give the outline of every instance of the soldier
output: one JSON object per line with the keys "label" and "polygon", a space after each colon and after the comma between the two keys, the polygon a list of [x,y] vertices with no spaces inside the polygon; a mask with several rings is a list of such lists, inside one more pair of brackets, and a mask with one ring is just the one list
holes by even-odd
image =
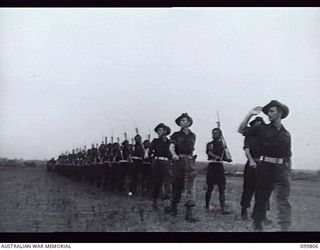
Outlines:
{"label": "soldier", "polygon": [[[127,180],[130,179],[129,171],[131,166],[129,162],[129,157],[130,159],[131,154],[129,146],[129,141],[126,139],[122,142],[121,146],[120,151],[121,149],[121,160],[119,161],[118,178],[117,176],[118,182],[118,187],[120,191],[123,191],[125,188],[127,192],[128,190],[128,184]],[[126,138],[126,134],[125,137]]]}
{"label": "soldier", "polygon": [[[244,171],[243,184],[243,191],[241,199],[241,203],[240,203],[242,207],[241,214],[242,219],[246,220],[248,217],[247,210],[250,206],[251,200],[253,196],[255,189],[256,177],[256,167],[259,161],[260,155],[260,147],[259,140],[253,136],[245,136],[244,143],[244,147],[245,153],[247,160]],[[265,123],[262,117],[257,116],[254,120],[249,123],[250,127],[259,126]],[[264,221],[264,224],[270,224],[272,221],[266,218]],[[267,210],[269,211],[270,205],[268,200]]]}
{"label": "soldier", "polygon": [[226,179],[224,171],[223,161],[231,162],[231,159],[226,157],[225,150],[222,139],[222,132],[220,128],[214,128],[212,131],[212,141],[207,144],[206,148],[206,152],[208,156],[209,164],[208,164],[206,180],[208,186],[206,194],[206,207],[209,211],[210,207],[210,203],[211,195],[215,184],[218,186],[219,194],[219,198],[222,214],[229,214],[225,207],[225,193]]}
{"label": "soldier", "polygon": [[144,172],[143,171],[143,159],[145,154],[145,150],[142,143],[141,137],[138,133],[134,138],[135,143],[133,146],[132,154],[131,159],[133,163],[131,170],[131,181],[129,195],[133,195],[138,191],[138,187],[142,194],[142,191],[145,187],[143,185]]}
{"label": "soldier", "polygon": [[152,206],[154,209],[158,208],[157,202],[157,198],[159,197],[160,190],[163,183],[164,189],[163,198],[165,206],[165,211],[169,211],[169,201],[171,194],[171,188],[172,176],[171,172],[170,167],[171,154],[169,149],[170,145],[170,141],[167,137],[171,132],[171,128],[162,123],[160,123],[155,127],[154,131],[158,134],[158,138],[153,140],[147,152],[152,154],[154,158],[152,162],[152,184],[153,182],[152,199],[153,201]]}
{"label": "soldier", "polygon": [[99,160],[100,162],[104,162],[106,159],[106,144],[104,144],[103,140],[98,149],[100,158]]}
{"label": "soldier", "polygon": [[170,210],[175,216],[177,213],[177,206],[181,199],[182,191],[185,186],[186,194],[186,204],[185,202],[186,210],[186,220],[190,222],[194,222],[198,220],[192,216],[192,209],[195,205],[194,190],[194,183],[196,175],[195,162],[196,156],[193,156],[194,147],[196,139],[196,135],[189,129],[193,122],[192,118],[186,113],[181,114],[175,121],[177,125],[181,127],[181,130],[172,134],[171,138],[170,149],[171,154],[174,161],[173,172],[173,196],[171,200],[171,206]]}
{"label": "soldier", "polygon": [[[276,100],[272,100],[272,101],[262,108],[263,107],[257,107],[251,110],[239,126],[238,132],[246,136],[248,135],[257,137],[261,146],[260,153],[260,160],[257,167],[255,198],[255,202],[253,214],[252,216],[254,220],[254,230],[259,231],[263,231],[262,221],[266,218],[266,213],[267,203],[273,190],[274,190],[278,212],[278,222],[282,231],[287,231],[291,224],[291,207],[288,200],[290,192],[290,183],[289,176],[291,169],[291,138],[290,134],[281,123],[281,120],[287,117],[289,113],[288,107]],[[246,127],[248,122],[253,115],[257,115],[262,111],[268,116],[270,123],[265,125],[255,126],[250,128]]]}
{"label": "soldier", "polygon": [[150,193],[148,192],[152,191],[152,167],[151,169],[152,161],[152,153],[150,150],[150,139],[151,137],[149,133],[147,140],[144,140],[143,144],[145,151],[145,155],[143,160],[144,176],[145,177],[144,179],[145,185],[144,183],[145,189],[145,193]]}

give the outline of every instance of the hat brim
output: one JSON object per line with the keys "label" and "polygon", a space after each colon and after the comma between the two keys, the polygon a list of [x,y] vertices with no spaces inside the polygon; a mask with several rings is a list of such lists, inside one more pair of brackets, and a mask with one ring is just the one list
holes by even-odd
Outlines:
{"label": "hat brim", "polygon": [[163,124],[159,124],[159,126],[158,124],[154,130],[157,134],[159,128],[164,128],[166,131],[166,135],[168,135],[172,132],[171,131],[170,127],[167,126]]}
{"label": "hat brim", "polygon": [[182,115],[178,117],[175,121],[178,126],[180,126],[181,119],[184,118],[188,118],[189,122],[190,120],[190,125],[188,126],[192,126],[193,122],[193,120],[190,116]]}
{"label": "hat brim", "polygon": [[281,119],[285,119],[288,116],[289,112],[289,108],[285,105],[275,100],[272,101],[263,107],[262,110],[264,114],[268,115],[268,112],[270,108],[275,106],[280,108],[283,111]]}

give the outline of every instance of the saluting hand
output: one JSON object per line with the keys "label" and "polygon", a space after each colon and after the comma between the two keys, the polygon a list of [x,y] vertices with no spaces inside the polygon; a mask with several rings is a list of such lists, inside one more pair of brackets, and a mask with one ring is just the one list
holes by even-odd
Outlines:
{"label": "saluting hand", "polygon": [[260,106],[258,106],[254,108],[249,112],[251,115],[257,115],[262,111],[262,107]]}

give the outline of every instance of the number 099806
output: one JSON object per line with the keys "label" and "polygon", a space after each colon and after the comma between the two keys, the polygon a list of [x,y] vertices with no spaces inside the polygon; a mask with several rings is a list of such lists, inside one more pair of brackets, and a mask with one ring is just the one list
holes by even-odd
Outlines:
{"label": "number 099806", "polygon": [[300,248],[313,249],[317,249],[318,248],[318,244],[300,244]]}

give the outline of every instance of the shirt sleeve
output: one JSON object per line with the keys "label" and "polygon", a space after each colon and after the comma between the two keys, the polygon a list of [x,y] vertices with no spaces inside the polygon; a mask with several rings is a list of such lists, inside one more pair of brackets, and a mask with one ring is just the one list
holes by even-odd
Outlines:
{"label": "shirt sleeve", "polygon": [[170,139],[170,143],[172,143],[176,145],[177,143],[177,133],[175,133],[177,132],[173,133]]}
{"label": "shirt sleeve", "polygon": [[244,144],[243,149],[247,149],[245,148],[250,149],[251,149],[250,137],[248,136],[246,136],[244,140]]}
{"label": "shirt sleeve", "polygon": [[246,127],[243,133],[244,136],[255,136],[260,133],[261,129],[263,125],[259,125],[261,126]]}
{"label": "shirt sleeve", "polygon": [[210,143],[207,143],[206,148],[206,154],[210,153],[208,152],[211,151],[210,148]]}

